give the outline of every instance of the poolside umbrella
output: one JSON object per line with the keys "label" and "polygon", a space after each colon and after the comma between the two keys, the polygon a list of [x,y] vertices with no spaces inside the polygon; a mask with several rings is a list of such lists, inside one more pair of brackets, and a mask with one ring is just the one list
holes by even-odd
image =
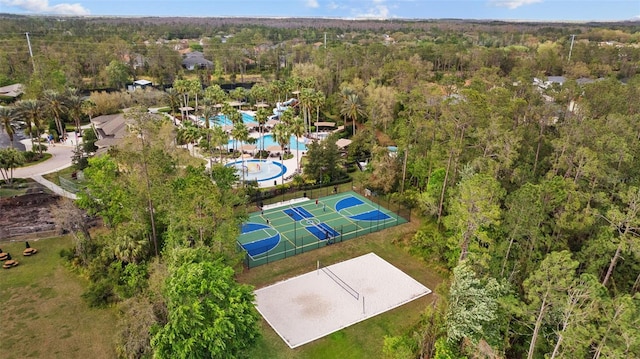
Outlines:
{"label": "poolside umbrella", "polygon": [[238,107],[242,105],[242,102],[238,101],[231,101],[230,100],[229,105],[233,107]]}
{"label": "poolside umbrella", "polygon": [[278,145],[273,145],[266,147],[266,150],[272,152],[278,152],[282,150],[280,146]]}
{"label": "poolside umbrella", "polygon": [[259,102],[261,103],[257,103],[256,102],[255,107],[260,108],[265,108],[269,107],[269,105],[263,102]]}
{"label": "poolside umbrella", "polygon": [[241,146],[241,150],[244,151],[250,152],[251,151],[256,151],[254,150],[258,147],[255,145],[249,144],[245,144]]}
{"label": "poolside umbrella", "polygon": [[223,106],[222,104],[218,103],[212,106],[215,108],[222,108]]}
{"label": "poolside umbrella", "polygon": [[271,119],[266,122],[267,125],[274,126],[279,123],[279,120]]}
{"label": "poolside umbrella", "polygon": [[248,128],[254,128],[258,126],[258,124],[253,122],[247,122],[249,123],[245,123],[245,126]]}

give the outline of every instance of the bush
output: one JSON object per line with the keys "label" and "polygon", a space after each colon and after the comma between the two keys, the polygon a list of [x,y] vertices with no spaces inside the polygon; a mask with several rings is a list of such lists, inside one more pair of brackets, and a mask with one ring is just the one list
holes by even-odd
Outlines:
{"label": "bush", "polygon": [[37,152],[31,151],[28,151],[24,152],[25,161],[28,163],[29,162],[33,162],[37,160],[40,156]]}
{"label": "bush", "polygon": [[116,302],[116,297],[113,290],[113,285],[107,280],[102,280],[90,284],[86,291],[82,295],[83,299],[87,301],[87,304],[91,307],[103,307],[112,303]]}
{"label": "bush", "polygon": [[64,248],[59,251],[59,256],[64,259],[70,262],[74,260],[75,256],[75,252],[74,249]]}
{"label": "bush", "polygon": [[48,149],[46,145],[42,144],[34,144],[32,150],[32,151],[36,152],[43,151],[41,152],[46,152]]}

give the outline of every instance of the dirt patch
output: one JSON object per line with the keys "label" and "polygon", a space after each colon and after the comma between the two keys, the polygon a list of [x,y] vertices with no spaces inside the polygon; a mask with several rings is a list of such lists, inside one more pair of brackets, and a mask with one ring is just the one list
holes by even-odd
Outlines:
{"label": "dirt patch", "polygon": [[24,195],[7,198],[0,198],[0,241],[6,240],[17,237],[39,233],[51,233],[56,230],[52,212],[52,205],[55,204],[59,197],[48,193],[41,193],[28,193]]}

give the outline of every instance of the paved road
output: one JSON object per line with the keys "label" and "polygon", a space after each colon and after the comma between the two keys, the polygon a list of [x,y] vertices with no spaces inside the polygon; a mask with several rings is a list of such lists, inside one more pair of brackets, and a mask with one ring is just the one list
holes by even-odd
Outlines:
{"label": "paved road", "polygon": [[[19,168],[14,170],[13,174],[15,178],[30,178],[50,189],[57,194],[72,199],[76,199],[76,195],[65,190],[53,183],[43,178],[42,175],[58,171],[71,166],[74,146],[71,144],[71,140],[68,140],[67,143],[59,143],[54,146],[48,145],[48,153],[52,154],[51,158],[35,165]],[[29,139],[21,141],[29,150],[32,147]]]}

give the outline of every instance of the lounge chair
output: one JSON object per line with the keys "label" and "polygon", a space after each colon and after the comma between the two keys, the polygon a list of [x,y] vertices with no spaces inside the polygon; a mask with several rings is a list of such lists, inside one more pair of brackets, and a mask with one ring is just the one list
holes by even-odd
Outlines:
{"label": "lounge chair", "polygon": [[31,247],[28,242],[25,242],[25,246],[26,246],[25,250],[23,252],[23,256],[30,256],[37,253],[37,249]]}
{"label": "lounge chair", "polygon": [[4,263],[2,267],[5,269],[9,269],[18,265],[19,263],[11,258],[11,256],[9,253],[5,253],[7,254],[7,258]]}

